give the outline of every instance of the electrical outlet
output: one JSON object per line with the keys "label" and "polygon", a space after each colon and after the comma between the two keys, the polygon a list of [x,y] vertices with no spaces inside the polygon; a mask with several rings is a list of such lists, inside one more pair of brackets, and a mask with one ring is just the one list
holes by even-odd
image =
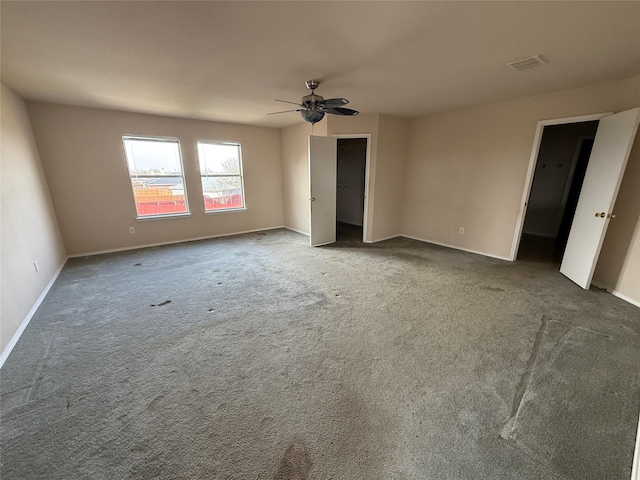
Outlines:
{"label": "electrical outlet", "polygon": [[33,263],[36,273],[39,273],[39,269],[38,265],[36,261],[33,262]]}
{"label": "electrical outlet", "polygon": [[131,227],[129,228],[130,234],[135,234],[136,232],[135,233],[135,228],[133,227]]}
{"label": "electrical outlet", "polygon": [[459,227],[459,234],[464,234],[464,227]]}

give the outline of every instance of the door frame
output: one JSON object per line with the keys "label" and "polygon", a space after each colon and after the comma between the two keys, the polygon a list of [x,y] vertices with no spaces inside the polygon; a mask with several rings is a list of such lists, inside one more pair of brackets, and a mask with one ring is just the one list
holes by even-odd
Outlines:
{"label": "door frame", "polygon": [[520,211],[516,224],[509,260],[514,261],[516,260],[521,240],[526,213],[532,186],[544,129],[547,126],[577,123],[599,120],[602,118],[613,114],[615,112],[604,112],[594,114],[543,120],[538,121],[534,137],[532,149],[527,173],[525,179]]}
{"label": "door frame", "polygon": [[[338,139],[367,139],[365,166],[364,206],[363,219],[363,237],[362,239],[364,243],[372,243],[371,234],[369,230],[369,226],[372,225],[370,218],[373,214],[373,199],[370,194],[372,190],[370,185],[371,157],[371,146],[372,134],[368,133],[369,134],[333,134],[332,137],[336,138],[336,143]],[[336,165],[337,163],[337,156],[336,158]]]}

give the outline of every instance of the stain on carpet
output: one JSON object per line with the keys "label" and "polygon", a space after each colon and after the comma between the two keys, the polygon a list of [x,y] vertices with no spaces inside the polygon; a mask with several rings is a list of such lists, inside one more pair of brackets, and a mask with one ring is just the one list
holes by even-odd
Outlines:
{"label": "stain on carpet", "polygon": [[295,441],[290,444],[281,460],[277,471],[273,479],[276,480],[307,480],[313,463],[305,446],[300,441]]}
{"label": "stain on carpet", "polygon": [[151,307],[162,306],[164,306],[171,303],[171,300],[169,299],[157,304],[150,304]]}
{"label": "stain on carpet", "polygon": [[483,286],[482,289],[485,290],[497,292],[502,292],[506,291],[502,288],[489,286]]}

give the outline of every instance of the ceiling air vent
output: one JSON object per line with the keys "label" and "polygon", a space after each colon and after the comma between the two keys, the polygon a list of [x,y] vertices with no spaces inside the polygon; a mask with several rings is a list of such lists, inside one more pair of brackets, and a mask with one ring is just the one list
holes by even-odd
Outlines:
{"label": "ceiling air vent", "polygon": [[536,55],[531,57],[508,63],[508,66],[518,71],[523,70],[542,65],[546,63],[539,55]]}

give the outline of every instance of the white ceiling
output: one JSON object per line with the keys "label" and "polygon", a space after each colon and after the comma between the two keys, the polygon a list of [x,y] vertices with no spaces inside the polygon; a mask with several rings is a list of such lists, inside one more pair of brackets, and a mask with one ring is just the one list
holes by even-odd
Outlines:
{"label": "white ceiling", "polygon": [[[433,112],[499,101],[640,75],[640,2],[541,2],[362,2],[197,2],[175,1],[15,2],[1,1],[1,82],[28,99],[247,124],[282,127],[303,121],[297,113],[266,116],[270,112],[288,109],[274,98],[297,101],[307,92],[304,82],[313,78],[323,81],[316,93],[326,97],[347,97],[351,102],[349,106],[364,113],[382,113],[411,117]],[[538,54],[549,63],[520,73],[506,66],[508,62]]]}

